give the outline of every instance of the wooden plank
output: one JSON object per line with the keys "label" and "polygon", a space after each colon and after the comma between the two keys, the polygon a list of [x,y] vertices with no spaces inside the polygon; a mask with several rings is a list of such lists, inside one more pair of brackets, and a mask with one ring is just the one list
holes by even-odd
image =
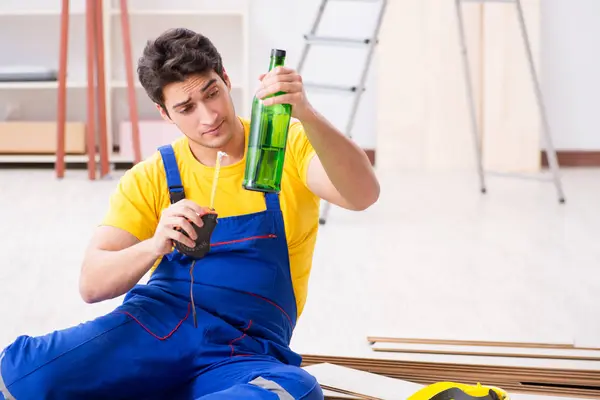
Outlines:
{"label": "wooden plank", "polygon": [[63,161],[66,154],[85,154],[86,126],[84,122],[67,122],[62,125],[62,141],[59,149],[56,139],[57,123],[50,121],[9,121],[5,122],[0,122],[0,154],[59,154],[61,151],[63,155]]}
{"label": "wooden plank", "polygon": [[510,400],[572,400],[572,398],[563,397],[547,396],[541,397],[536,395],[536,396],[528,394],[524,394],[518,393],[517,394],[513,394],[510,396]]}
{"label": "wooden plank", "polygon": [[328,363],[321,363],[304,367],[305,370],[315,377],[321,386],[325,388],[356,396],[361,398],[377,400],[404,400],[415,392],[421,389],[422,385],[410,382],[395,379],[367,372]]}
{"label": "wooden plank", "polygon": [[324,396],[324,399],[329,400],[361,400],[361,398],[354,395],[352,395],[340,393],[334,390],[321,388]]}
{"label": "wooden plank", "polygon": [[[422,137],[423,168],[434,170],[475,168],[474,143],[465,86],[462,52],[460,45],[458,20],[454,1],[442,0],[418,0],[425,22],[423,27],[424,41],[423,48],[424,60],[416,66],[418,71],[407,79],[411,80],[420,78],[424,80],[422,94],[410,95],[409,101],[419,103],[419,96],[424,97],[422,101],[425,108],[420,125],[408,133],[412,136]],[[468,61],[470,70],[476,116],[485,117],[483,106],[485,91],[481,85],[486,83],[480,50],[484,50],[482,31],[485,27],[481,20],[483,14],[481,5],[473,4],[462,6],[462,12],[467,46],[469,53]],[[403,44],[397,42],[416,40],[412,35],[404,38],[395,37],[396,57],[405,58]],[[397,109],[393,114],[395,119],[406,118],[403,112],[398,114]],[[404,64],[415,62],[410,57],[405,59]],[[385,78],[389,80],[400,79],[397,72],[394,79],[389,76]],[[400,89],[403,96],[395,95],[396,99],[408,95]],[[389,57],[379,51],[380,56]],[[387,90],[382,86],[377,90]]]}
{"label": "wooden plank", "polygon": [[415,361],[404,361],[361,359],[315,356],[305,356],[305,363],[316,363],[329,362],[371,372],[387,374],[398,371],[408,371],[421,374],[427,372],[433,372],[441,376],[450,372],[464,374],[476,374],[482,378],[492,376],[496,379],[519,381],[554,383],[559,382],[575,385],[600,386],[600,375],[597,370],[586,371],[543,368],[514,367],[481,365],[473,365],[453,363],[439,363]]}
{"label": "wooden plank", "polygon": [[129,115],[132,126],[132,138],[134,153],[134,163],[137,164],[142,161],[140,144],[139,119],[136,92],[135,92],[134,69],[132,58],[132,49],[130,28],[128,6],[126,0],[120,0],[120,6],[121,28],[124,54],[127,83],[127,88],[129,111]]}
{"label": "wooden plank", "polygon": [[489,357],[525,358],[534,359],[576,360],[585,361],[600,361],[600,351],[586,351],[575,349],[534,349],[512,348],[507,347],[506,350],[501,351],[493,347],[433,345],[414,345],[394,343],[376,343],[371,346],[372,351],[383,352],[390,352],[412,354],[422,354],[445,355],[466,356]]}
{"label": "wooden plank", "polygon": [[324,388],[330,392],[339,392],[340,395],[344,395],[359,399],[360,400],[384,400],[377,398],[366,395],[364,395],[357,393],[349,392],[342,389],[333,388],[326,385],[322,385],[322,388]]}
{"label": "wooden plank", "polygon": [[[458,364],[484,366],[514,368],[543,368],[550,366],[554,369],[576,371],[576,370],[587,371],[596,371],[600,370],[600,362],[592,360],[562,359],[553,359],[552,361],[542,358],[520,358],[501,356],[456,355],[450,354],[431,354],[409,353],[391,352],[387,353],[379,352],[374,352],[373,358],[384,358],[399,361],[422,362],[427,363]],[[589,354],[579,353],[582,355],[591,355],[596,356],[596,354]],[[552,352],[548,351],[548,353],[559,354],[556,352]],[[413,346],[407,346],[406,347],[413,348]]]}
{"label": "wooden plank", "polygon": [[95,35],[96,43],[96,65],[98,92],[98,112],[99,134],[99,140],[100,160],[101,168],[100,173],[101,177],[107,176],[110,172],[109,160],[108,137],[107,121],[106,100],[105,52],[104,37],[103,6],[103,0],[95,0],[95,9],[93,10],[95,21],[95,27],[96,31]]}
{"label": "wooden plank", "polygon": [[534,348],[563,349],[599,350],[600,348],[594,348],[578,347],[571,343],[549,343],[527,342],[493,341],[471,340],[432,339],[424,338],[399,338],[375,336],[368,336],[367,339],[370,344],[373,344],[378,342],[391,343],[433,344],[456,345],[476,346],[495,347],[511,347]]}
{"label": "wooden plank", "polygon": [[94,26],[95,21],[94,16],[94,0],[86,0],[86,50],[87,72],[87,118],[86,143],[88,158],[88,177],[91,181],[96,179],[96,121],[95,117],[96,105],[95,76],[96,37],[96,32]]}
{"label": "wooden plank", "polygon": [[[514,2],[510,3],[489,3],[485,5],[484,26],[485,56],[483,62],[484,86],[485,99],[483,149],[484,167],[489,170],[508,172],[538,172],[541,166],[540,147],[540,116],[520,29],[517,8]],[[540,0],[521,0],[534,60],[535,68],[539,67]]]}
{"label": "wooden plank", "polygon": [[56,158],[55,169],[57,178],[62,179],[65,173],[65,158],[66,112],[67,90],[68,43],[69,41],[69,19],[70,15],[69,4],[69,0],[62,0],[60,31],[59,58],[58,88],[57,93],[57,105]]}
{"label": "wooden plank", "polygon": [[404,381],[423,385],[427,385],[442,381],[460,382],[470,384],[480,383],[501,388],[511,393],[521,393],[588,398],[600,398],[600,377],[599,368],[592,370],[583,370],[552,368],[512,367],[488,365],[407,361],[403,360],[303,355],[303,366],[309,366],[315,364],[328,363]]}
{"label": "wooden plank", "polygon": [[[474,147],[467,104],[458,28],[454,1],[444,0],[403,0],[389,2],[380,34],[377,56],[377,91],[378,109],[376,121],[378,166],[392,170],[400,168],[446,169],[451,168],[475,168]],[[480,87],[482,81],[481,58],[481,8],[477,6],[464,7],[464,16],[475,97],[482,93]],[[482,109],[479,101],[475,102],[479,114]]]}

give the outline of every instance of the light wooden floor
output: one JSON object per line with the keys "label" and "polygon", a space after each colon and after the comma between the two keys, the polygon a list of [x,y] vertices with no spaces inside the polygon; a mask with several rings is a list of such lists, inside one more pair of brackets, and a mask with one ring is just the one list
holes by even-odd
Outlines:
{"label": "light wooden floor", "polygon": [[[565,341],[588,346],[600,346],[600,221],[600,170],[563,170],[567,204],[559,206],[552,184],[508,178],[488,178],[489,194],[481,196],[474,176],[467,173],[397,173],[381,170],[382,193],[380,202],[365,213],[354,213],[333,209],[326,226],[321,229],[306,309],[299,322],[293,342],[294,349],[302,353],[359,356],[374,356],[366,344],[366,335],[524,341]],[[69,171],[63,181],[54,180],[52,171],[0,170],[1,267],[0,272],[0,348],[22,333],[34,335],[69,326],[109,311],[121,299],[89,306],[80,300],[77,289],[78,273],[82,253],[94,225],[100,220],[117,179],[89,183],[83,171]]]}

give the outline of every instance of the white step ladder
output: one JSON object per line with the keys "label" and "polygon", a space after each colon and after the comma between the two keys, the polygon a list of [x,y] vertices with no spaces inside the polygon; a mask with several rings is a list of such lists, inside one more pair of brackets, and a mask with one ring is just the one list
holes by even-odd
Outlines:
{"label": "white step ladder", "polygon": [[[477,121],[475,103],[472,85],[472,78],[469,64],[468,51],[466,43],[465,26],[462,11],[462,3],[507,3],[515,5],[524,47],[528,62],[529,72],[531,77],[542,124],[548,162],[552,175],[552,180],[556,188],[559,203],[565,203],[565,198],[559,174],[558,160],[551,136],[550,129],[539,81],[535,68],[531,47],[524,16],[521,0],[455,0],[460,42],[462,52],[463,64],[471,127],[476,151],[478,173],[481,193],[486,193],[485,176],[482,159],[482,147],[480,131]],[[542,177],[533,177],[540,180],[549,180]],[[494,173],[496,175],[510,175],[512,174]]]}
{"label": "white step ladder", "polygon": [[[367,50],[367,55],[357,84],[348,86],[328,84],[329,83],[304,82],[304,86],[308,89],[314,88],[320,90],[334,91],[342,93],[353,93],[354,96],[352,102],[348,120],[343,133],[350,138],[352,137],[352,130],[362,94],[365,90],[365,84],[372,59],[375,47],[378,41],[378,37],[387,4],[387,0],[322,0],[309,33],[305,35],[305,42],[296,71],[301,75],[310,49],[314,45],[345,46],[352,45],[365,46]],[[317,32],[327,5],[330,1],[347,2],[379,3],[380,7],[371,37],[363,38],[334,37],[326,36],[319,36]],[[321,225],[326,223],[328,214],[331,204],[325,201],[319,221]]]}

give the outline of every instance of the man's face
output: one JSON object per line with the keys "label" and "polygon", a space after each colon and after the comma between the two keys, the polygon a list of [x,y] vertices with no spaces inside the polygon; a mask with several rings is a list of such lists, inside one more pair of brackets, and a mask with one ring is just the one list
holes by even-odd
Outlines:
{"label": "man's face", "polygon": [[228,78],[225,74],[225,82],[215,71],[206,74],[190,76],[183,82],[171,83],[163,88],[165,106],[169,113],[168,117],[160,106],[159,109],[164,119],[177,125],[182,132],[193,142],[205,147],[217,149],[221,148],[227,144],[233,135],[235,126],[235,111],[230,95],[230,83]]}

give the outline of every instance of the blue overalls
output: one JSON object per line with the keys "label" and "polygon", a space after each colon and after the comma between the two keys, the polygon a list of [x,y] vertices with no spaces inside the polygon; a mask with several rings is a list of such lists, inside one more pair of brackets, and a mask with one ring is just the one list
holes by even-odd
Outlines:
{"label": "blue overalls", "polygon": [[[123,303],[111,313],[80,325],[39,337],[21,336],[2,353],[0,361],[0,387],[7,399],[27,400],[118,399],[323,399],[322,391],[314,378],[300,368],[301,357],[289,348],[297,312],[290,271],[283,217],[277,194],[265,194],[266,211],[219,219],[212,236],[210,253],[195,263],[191,285],[190,267],[193,260],[175,250],[164,257],[146,285],[137,285],[126,296]],[[170,145],[159,148],[162,155],[172,203],[185,197],[175,156]],[[191,295],[194,299],[198,325],[193,325]]]}

